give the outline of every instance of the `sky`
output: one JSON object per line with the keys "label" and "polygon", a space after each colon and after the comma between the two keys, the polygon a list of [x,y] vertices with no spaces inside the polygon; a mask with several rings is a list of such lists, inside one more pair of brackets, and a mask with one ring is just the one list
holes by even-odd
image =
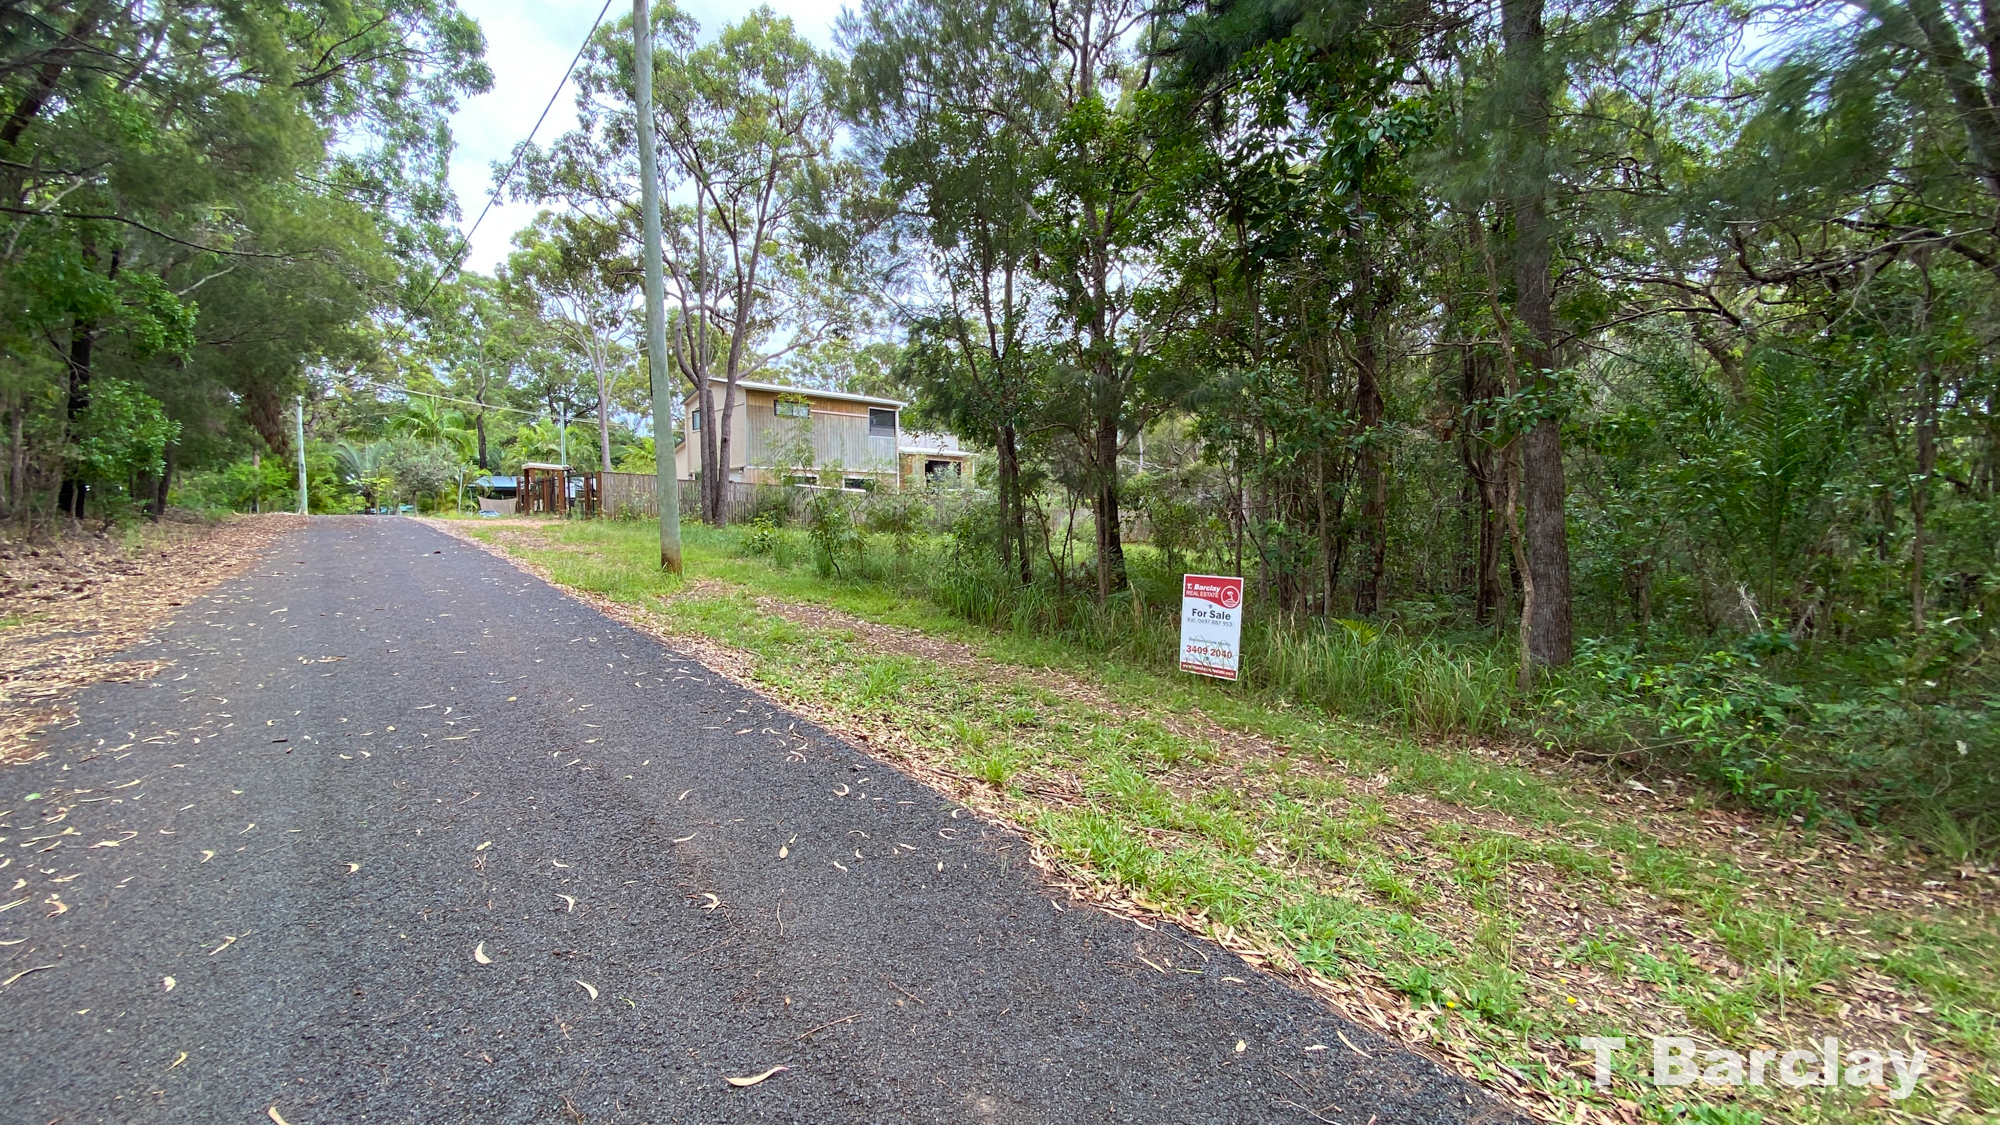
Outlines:
{"label": "sky", "polygon": [[[495,77],[491,92],[468,100],[452,118],[455,146],[449,176],[462,210],[461,230],[472,225],[492,193],[494,162],[508,159],[514,146],[526,137],[596,18],[603,0],[460,0],[461,8],[480,22],[487,38],[487,61]],[[489,274],[509,253],[511,236],[533,219],[534,205],[502,201],[495,204],[470,240],[465,269]],[[833,27],[843,0],[767,0],[773,9],[792,18],[800,31],[824,48],[832,47]],[[684,0],[681,6],[702,23],[704,37],[710,37],[757,5],[751,0]],[[534,139],[544,144],[575,126],[574,87],[567,84]],[[631,11],[623,0],[613,0],[607,23]]]}

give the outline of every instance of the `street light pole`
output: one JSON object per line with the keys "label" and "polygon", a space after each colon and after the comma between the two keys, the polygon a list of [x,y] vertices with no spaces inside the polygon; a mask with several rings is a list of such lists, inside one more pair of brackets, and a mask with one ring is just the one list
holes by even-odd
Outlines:
{"label": "street light pole", "polygon": [[673,446],[672,373],[667,366],[661,221],[653,108],[653,57],[649,0],[633,0],[635,67],[635,104],[642,198],[643,242],[648,364],[651,383],[662,569],[677,575],[683,572],[679,514],[679,493]]}

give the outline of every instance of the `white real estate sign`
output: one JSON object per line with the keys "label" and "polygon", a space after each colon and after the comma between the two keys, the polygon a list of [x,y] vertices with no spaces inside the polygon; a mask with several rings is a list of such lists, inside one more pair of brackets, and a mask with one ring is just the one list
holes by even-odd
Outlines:
{"label": "white real estate sign", "polygon": [[1238,679],[1243,591],[1242,577],[1184,575],[1181,623],[1180,667],[1183,671],[1233,681]]}

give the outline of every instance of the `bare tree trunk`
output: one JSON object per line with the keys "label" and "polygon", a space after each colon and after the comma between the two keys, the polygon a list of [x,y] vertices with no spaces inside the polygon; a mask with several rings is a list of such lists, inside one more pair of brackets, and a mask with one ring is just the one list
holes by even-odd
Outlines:
{"label": "bare tree trunk", "polygon": [[1386,557],[1386,479],[1379,443],[1384,416],[1384,404],[1380,389],[1375,344],[1372,302],[1365,302],[1357,326],[1355,354],[1357,418],[1361,434],[1357,468],[1362,501],[1361,524],[1364,552],[1356,578],[1354,610],[1358,615],[1372,616],[1378,612]]}
{"label": "bare tree trunk", "polygon": [[594,362],[598,395],[597,417],[599,434],[600,472],[608,472],[612,469],[609,417],[609,394],[607,364],[600,352],[594,346],[592,354]]}
{"label": "bare tree trunk", "polygon": [[702,520],[712,526],[719,526],[721,522],[722,490],[717,483],[720,475],[718,471],[719,458],[716,431],[717,421],[714,408],[712,382],[705,374],[697,375],[697,395],[695,408],[698,412],[701,426],[700,445]]}
{"label": "bare tree trunk", "polygon": [[1460,458],[1475,489],[1478,505],[1478,530],[1475,570],[1475,618],[1482,626],[1504,617],[1505,591],[1500,579],[1502,543],[1507,534],[1502,522],[1501,473],[1487,435],[1492,426],[1489,404],[1497,389],[1490,367],[1490,356],[1468,347],[1463,352],[1461,399],[1466,409],[1460,428]]}
{"label": "bare tree trunk", "polygon": [[1032,582],[1032,566],[1025,524],[1025,505],[1021,487],[1017,435],[1013,425],[1003,424],[997,428],[999,502],[1000,510],[999,544],[1003,567],[1010,571],[1018,570],[1020,581],[1025,585]]}
{"label": "bare tree trunk", "polygon": [[1924,294],[1919,307],[1916,344],[1921,349],[1918,367],[1919,375],[1916,411],[1917,472],[1911,484],[1910,501],[1913,526],[1911,565],[1909,580],[1912,627],[1920,630],[1924,627],[1926,614],[1927,511],[1930,482],[1936,467],[1936,414],[1939,382],[1935,360],[1928,337],[1928,320],[1933,296],[1927,262],[1924,266]]}
{"label": "bare tree trunk", "polygon": [[11,455],[11,468],[9,492],[9,510],[11,515],[19,517],[25,514],[28,494],[27,469],[27,452],[24,438],[25,400],[18,397],[12,402]]}
{"label": "bare tree trunk", "polygon": [[1119,442],[1118,420],[1114,415],[1099,418],[1095,437],[1096,455],[1101,470],[1093,503],[1096,526],[1098,596],[1101,603],[1113,592],[1124,587],[1126,579],[1126,567],[1120,534],[1117,455]]}
{"label": "bare tree trunk", "polygon": [[[1543,0],[1502,0],[1502,36],[1512,89],[1513,145],[1511,199],[1516,316],[1527,332],[1519,347],[1525,384],[1548,400],[1556,389],[1553,376],[1555,337],[1547,160],[1552,81],[1543,22]],[[1531,655],[1535,664],[1549,666],[1568,664],[1573,654],[1570,576],[1566,515],[1566,484],[1559,421],[1550,407],[1520,439],[1521,489],[1528,557],[1523,575],[1525,601],[1532,602]]]}
{"label": "bare tree trunk", "polygon": [[171,482],[176,469],[177,447],[174,443],[169,443],[164,450],[162,470],[157,477],[152,479],[152,492],[148,499],[146,509],[150,517],[156,520],[162,517],[167,507],[171,489]]}
{"label": "bare tree trunk", "polygon": [[1332,529],[1329,508],[1324,442],[1315,442],[1314,458],[1318,548],[1321,567],[1321,615],[1331,617],[1336,598],[1337,568],[1333,550]]}
{"label": "bare tree trunk", "polygon": [[[69,432],[73,433],[89,405],[95,323],[77,317],[72,322],[67,375],[66,419]],[[63,475],[58,491],[58,510],[77,520],[83,520],[88,491],[88,483],[69,475],[69,466],[65,463],[62,468]]]}
{"label": "bare tree trunk", "polygon": [[1503,452],[1506,462],[1507,486],[1505,517],[1513,554],[1515,572],[1519,577],[1522,593],[1522,605],[1519,627],[1519,653],[1518,688],[1524,693],[1532,690],[1534,679],[1534,626],[1537,592],[1532,567],[1527,563],[1524,537],[1516,517],[1522,474],[1518,468],[1514,449]]}

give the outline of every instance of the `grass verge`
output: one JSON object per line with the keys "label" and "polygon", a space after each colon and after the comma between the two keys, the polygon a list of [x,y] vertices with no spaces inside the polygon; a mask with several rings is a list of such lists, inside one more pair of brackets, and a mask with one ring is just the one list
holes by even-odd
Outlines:
{"label": "grass verge", "polygon": [[[1162,673],[1053,640],[987,630],[887,582],[825,580],[780,556],[748,554],[737,530],[687,528],[688,583],[661,576],[650,525],[508,521],[451,525],[725,664],[730,673],[858,738],[928,782],[1018,826],[1054,861],[1114,905],[1175,917],[1318,989],[1354,1017],[1440,1056],[1543,1118],[1675,1122],[1945,1120],[2000,1111],[1998,879],[1970,866],[1939,869],[1892,837],[1831,832],[1715,805],[1701,791],[1646,787],[1504,746],[1431,738],[1345,719],[1277,692],[1257,694]],[[1910,1099],[1891,1100],[1886,1089],[1662,1087],[1645,1082],[1648,1034],[1684,1034],[1713,1049],[1813,1046],[1832,1035],[1847,1047],[1928,1050],[1931,1069]],[[1626,1036],[1610,1088],[1593,1087],[1588,1035]]]}

